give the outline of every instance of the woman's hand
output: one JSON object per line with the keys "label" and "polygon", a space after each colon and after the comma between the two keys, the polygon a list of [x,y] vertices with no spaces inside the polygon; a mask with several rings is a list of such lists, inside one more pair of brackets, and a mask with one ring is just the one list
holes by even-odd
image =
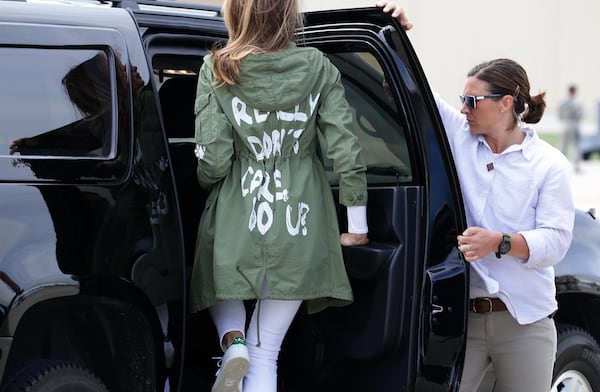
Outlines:
{"label": "woman's hand", "polygon": [[369,241],[367,234],[342,233],[340,238],[342,246],[355,246],[366,245]]}
{"label": "woman's hand", "polygon": [[474,262],[479,260],[489,254],[497,251],[499,243],[501,242],[502,232],[492,231],[479,227],[468,227],[462,234],[457,236],[458,245],[459,249],[463,254],[466,260],[470,262]]}
{"label": "woman's hand", "polygon": [[376,1],[376,6],[382,8],[384,13],[391,13],[392,17],[397,19],[405,30],[409,30],[413,27],[412,23],[408,21],[403,9],[396,5],[394,2],[386,0]]}

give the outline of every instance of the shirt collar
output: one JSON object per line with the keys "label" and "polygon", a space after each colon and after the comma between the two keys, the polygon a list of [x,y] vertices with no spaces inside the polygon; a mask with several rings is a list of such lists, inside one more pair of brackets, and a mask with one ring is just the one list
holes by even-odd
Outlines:
{"label": "shirt collar", "polygon": [[[516,151],[521,151],[523,155],[527,160],[531,160],[534,153],[534,149],[530,146],[539,138],[537,134],[534,129],[528,126],[525,126],[520,128],[525,134],[525,138],[521,144],[512,145],[501,153],[504,154]],[[490,148],[486,140],[483,135],[478,135],[477,138],[478,142]]]}
{"label": "shirt collar", "polygon": [[528,160],[532,160],[535,150],[532,146],[538,142],[539,138],[537,134],[534,129],[528,126],[522,128],[526,135],[525,138],[521,144],[523,156]]}

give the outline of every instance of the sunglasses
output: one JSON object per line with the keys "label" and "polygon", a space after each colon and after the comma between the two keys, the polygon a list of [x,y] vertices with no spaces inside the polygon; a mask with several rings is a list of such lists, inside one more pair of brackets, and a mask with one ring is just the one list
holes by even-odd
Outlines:
{"label": "sunglasses", "polygon": [[459,97],[461,102],[461,104],[466,104],[469,108],[474,109],[476,109],[478,101],[483,100],[489,98],[498,98],[503,96],[503,94],[491,94],[489,95],[482,95],[478,96],[470,95],[464,96],[460,95]]}

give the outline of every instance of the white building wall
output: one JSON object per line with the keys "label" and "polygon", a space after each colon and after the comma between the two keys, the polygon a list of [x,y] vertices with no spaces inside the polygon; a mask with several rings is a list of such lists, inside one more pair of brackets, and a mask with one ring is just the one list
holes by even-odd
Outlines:
{"label": "white building wall", "polygon": [[600,100],[600,53],[597,48],[600,38],[600,0],[504,0],[500,1],[478,0],[408,0],[401,4],[415,26],[408,34],[418,54],[431,86],[449,102],[458,107],[458,95],[462,93],[465,76],[472,66],[484,61],[500,57],[511,58],[522,64],[528,73],[533,94],[546,90],[547,109],[543,119],[536,127],[541,131],[554,131],[561,128],[557,118],[557,107],[566,94],[567,86],[572,83],[579,85],[579,97],[585,107],[585,132],[596,132],[598,127],[598,107]]}

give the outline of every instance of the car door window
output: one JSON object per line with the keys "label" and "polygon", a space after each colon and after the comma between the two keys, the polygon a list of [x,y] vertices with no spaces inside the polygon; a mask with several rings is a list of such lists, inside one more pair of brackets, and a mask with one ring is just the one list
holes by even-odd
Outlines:
{"label": "car door window", "polygon": [[109,158],[116,153],[112,139],[114,125],[113,100],[116,96],[115,87],[120,71],[115,69],[113,56],[105,51],[92,49],[18,48],[5,47],[0,49],[0,86],[0,156],[23,157],[70,157]]}
{"label": "car door window", "polygon": [[[377,59],[370,53],[362,52],[329,53],[328,57],[340,71],[346,92],[346,97],[354,113],[355,130],[362,148],[361,155],[368,169],[367,174],[369,185],[384,184],[408,184],[412,182],[412,173],[409,152],[405,135],[405,127],[402,122],[402,117],[397,108],[382,68]],[[335,184],[337,180],[333,174],[331,162],[325,162],[331,182]]]}

